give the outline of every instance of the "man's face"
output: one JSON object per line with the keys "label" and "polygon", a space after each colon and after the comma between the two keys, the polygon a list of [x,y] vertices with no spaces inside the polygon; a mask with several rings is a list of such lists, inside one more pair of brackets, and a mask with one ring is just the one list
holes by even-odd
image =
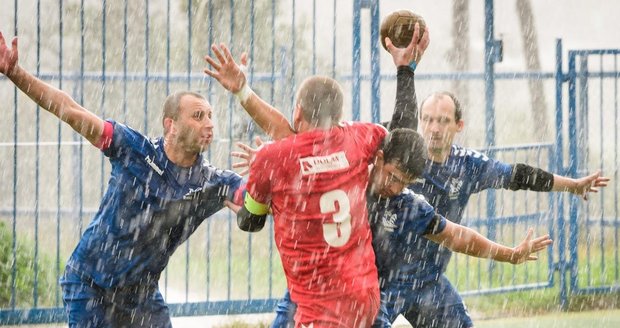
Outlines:
{"label": "man's face", "polygon": [[455,121],[455,104],[449,96],[433,96],[424,102],[421,112],[421,120],[422,134],[426,141],[429,152],[431,156],[435,153],[449,151],[454,139],[455,135],[462,130],[464,125],[463,120]]}
{"label": "man's face", "polygon": [[213,139],[213,132],[212,111],[210,105],[205,100],[189,95],[184,95],[179,102],[179,109],[178,118],[173,122],[177,144],[187,151],[197,153],[205,151]]}
{"label": "man's face", "polygon": [[414,179],[403,172],[396,163],[384,163],[382,157],[378,157],[376,162],[371,179],[371,191],[374,195],[384,197],[392,197],[401,193],[403,189],[414,182]]}

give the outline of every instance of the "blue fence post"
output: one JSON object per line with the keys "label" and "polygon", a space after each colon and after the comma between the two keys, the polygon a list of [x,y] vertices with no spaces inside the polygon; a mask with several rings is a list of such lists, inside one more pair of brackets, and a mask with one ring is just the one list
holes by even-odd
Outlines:
{"label": "blue fence post", "polygon": [[[487,128],[485,138],[485,146],[490,149],[495,143],[495,125],[494,102],[495,90],[494,77],[494,65],[498,58],[497,42],[494,38],[494,19],[493,0],[485,0],[485,51],[484,55],[485,65],[484,77],[485,83],[485,97],[486,103],[485,120]],[[496,197],[495,192],[492,188],[487,191],[486,212],[488,223],[488,238],[492,240],[496,239],[495,207]],[[489,287],[492,287],[492,282],[494,263],[490,261],[489,266]],[[489,149],[489,156],[494,157],[493,151]]]}
{"label": "blue fence post", "polygon": [[371,62],[371,107],[371,112],[372,122],[376,123],[380,121],[380,105],[381,101],[380,96],[380,83],[381,79],[380,62],[379,32],[380,18],[379,0],[372,0],[370,5],[371,19],[371,33],[370,40]]}
{"label": "blue fence post", "polygon": [[360,101],[361,81],[360,77],[361,63],[361,16],[362,0],[353,0],[353,16],[352,39],[352,121],[360,121]]}
{"label": "blue fence post", "polygon": [[[569,50],[569,73],[570,77],[569,84],[568,125],[569,150],[569,158],[567,174],[571,176],[575,176],[577,168],[577,162],[575,158],[577,151],[577,146],[576,109],[577,105],[576,100],[576,53]],[[571,198],[570,203],[569,232],[569,244],[568,244],[570,255],[569,263],[570,271],[570,291],[573,292],[577,290],[577,239],[579,227],[576,223],[576,214],[577,206],[575,198]]]}
{"label": "blue fence post", "polygon": [[[559,38],[556,42],[556,112],[555,121],[556,119],[556,140],[554,162],[554,169],[560,174],[564,174],[563,159],[563,104],[562,100],[563,90],[563,83],[567,81],[562,70],[563,63],[562,58],[562,42]],[[565,256],[566,238],[565,230],[564,207],[563,197],[557,194],[556,208],[558,227],[558,240],[557,244],[558,250],[558,259],[557,268],[559,272],[560,298],[560,305],[563,310],[568,310],[568,293],[566,279],[566,275],[567,265]]]}

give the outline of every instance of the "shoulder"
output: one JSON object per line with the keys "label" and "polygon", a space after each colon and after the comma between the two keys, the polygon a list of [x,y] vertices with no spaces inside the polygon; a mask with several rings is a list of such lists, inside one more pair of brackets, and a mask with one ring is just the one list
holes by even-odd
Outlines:
{"label": "shoulder", "polygon": [[474,149],[468,148],[463,147],[458,145],[452,145],[451,154],[450,156],[455,159],[472,161],[477,162],[486,162],[490,159],[487,155],[481,152]]}
{"label": "shoulder", "polygon": [[398,204],[399,207],[405,209],[412,209],[410,208],[420,209],[425,211],[433,208],[432,207],[423,195],[416,193],[409,188],[405,188],[400,194],[391,198],[390,201],[393,203]]}
{"label": "shoulder", "polygon": [[219,180],[223,180],[227,185],[230,182],[239,182],[243,179],[240,175],[233,171],[218,168],[212,165],[207,159],[203,159],[201,165],[202,174],[205,176],[208,181]]}
{"label": "shoulder", "polygon": [[157,139],[150,139],[138,131],[122,123],[111,120],[106,121],[111,123],[113,127],[112,141],[110,146],[104,153],[110,155],[115,154],[117,150],[126,149],[133,149],[141,151],[148,149],[156,149],[160,146]]}
{"label": "shoulder", "polygon": [[370,131],[384,135],[388,133],[388,130],[382,125],[377,123],[361,122],[348,121],[344,121],[339,124],[340,127],[349,130],[361,130]]}

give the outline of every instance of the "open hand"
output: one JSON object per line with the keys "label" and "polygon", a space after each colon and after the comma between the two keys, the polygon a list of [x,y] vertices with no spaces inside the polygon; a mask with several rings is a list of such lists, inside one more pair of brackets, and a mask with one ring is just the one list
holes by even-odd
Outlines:
{"label": "open hand", "polygon": [[11,48],[8,47],[4,38],[2,32],[0,32],[0,73],[9,76],[13,71],[17,65],[18,59],[18,41],[17,37],[13,37],[11,44]]}
{"label": "open hand", "polygon": [[576,179],[576,183],[574,188],[570,191],[575,194],[582,196],[584,200],[588,201],[588,194],[591,192],[597,193],[599,187],[606,187],[610,179],[606,177],[601,177],[601,171],[596,172],[583,178]]}
{"label": "open hand", "polygon": [[244,151],[239,151],[231,152],[231,156],[242,159],[242,162],[233,163],[232,168],[245,168],[238,174],[245,175],[249,172],[249,168],[254,159],[256,154],[261,148],[264,143],[261,138],[257,136],[254,140],[257,148],[253,148],[250,146],[240,142],[235,143],[240,148]]}
{"label": "open hand", "polygon": [[392,56],[394,62],[397,67],[402,66],[407,66],[414,60],[418,65],[425,51],[430,43],[430,36],[428,26],[425,29],[424,35],[420,36],[420,32],[419,24],[416,22],[412,39],[409,45],[405,48],[399,48],[393,45],[393,44],[389,37],[386,37],[385,42],[388,50]]}
{"label": "open hand", "polygon": [[526,261],[533,261],[538,259],[537,255],[532,255],[544,249],[554,242],[551,240],[549,235],[546,235],[532,239],[533,232],[533,228],[530,228],[524,241],[523,241],[517,246],[513,248],[514,252],[509,262],[513,264],[518,264],[522,263]]}
{"label": "open hand", "polygon": [[241,56],[241,65],[238,65],[234,60],[230,51],[224,43],[220,43],[220,45],[213,44],[211,48],[217,60],[207,55],[205,58],[206,62],[211,66],[212,70],[205,68],[204,72],[208,75],[214,78],[227,90],[233,93],[239,92],[246,82],[246,78],[244,70],[248,60],[247,53],[244,52]]}

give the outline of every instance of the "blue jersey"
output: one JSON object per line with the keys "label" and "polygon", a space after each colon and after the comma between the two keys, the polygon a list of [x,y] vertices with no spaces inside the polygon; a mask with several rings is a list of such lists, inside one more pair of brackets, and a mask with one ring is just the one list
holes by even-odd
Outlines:
{"label": "blue jersey", "polygon": [[[461,222],[465,207],[471,195],[489,188],[508,188],[512,174],[512,166],[489,158],[485,155],[474,150],[453,145],[447,161],[443,163],[430,162],[426,167],[422,178],[408,187],[415,192],[424,196],[439,214],[456,223]],[[414,257],[414,261],[419,261],[425,270],[417,270],[408,272],[403,270],[403,274],[412,275],[409,279],[416,279],[420,281],[424,281],[436,279],[445,271],[451,255],[451,251],[435,243],[425,239],[421,239],[416,242],[417,251]],[[398,238],[405,239],[409,238],[404,235]]]}
{"label": "blue jersey", "polygon": [[192,167],[186,168],[177,166],[168,159],[163,149],[163,139],[149,139],[140,133],[120,123],[112,122],[114,126],[112,143],[103,153],[109,158],[112,168],[109,184],[98,211],[81,238],[67,265],[90,278],[97,285],[104,288],[129,285],[158,279],[174,250],[192,234],[203,220],[223,208],[225,199],[230,199],[241,183],[241,177],[232,171],[226,171],[215,168],[200,156]]}
{"label": "blue jersey", "polygon": [[424,270],[424,266],[417,262],[415,256],[418,252],[417,243],[427,234],[435,234],[444,230],[446,223],[445,218],[437,214],[431,205],[421,196],[406,188],[401,194],[387,199],[378,199],[368,194],[369,219],[373,235],[372,241],[376,257],[377,268],[382,284],[402,276],[401,272],[408,274]]}

